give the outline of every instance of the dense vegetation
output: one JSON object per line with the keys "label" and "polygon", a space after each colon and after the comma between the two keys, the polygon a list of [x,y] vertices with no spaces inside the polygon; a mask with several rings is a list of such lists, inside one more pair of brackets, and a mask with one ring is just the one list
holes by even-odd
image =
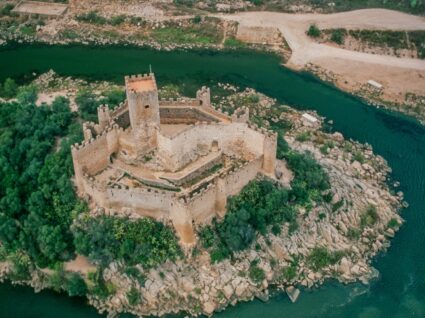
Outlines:
{"label": "dense vegetation", "polygon": [[[70,112],[68,99],[59,97],[49,106],[35,107],[36,89],[32,85],[17,89],[17,102],[0,103],[0,238],[7,255],[20,254],[19,258],[11,257],[19,263],[28,265],[27,261],[21,262],[23,255],[28,255],[31,261],[42,267],[72,258],[74,252],[72,235],[69,228],[73,217],[85,207],[76,197],[70,179],[73,174],[72,162],[70,156],[70,145],[81,138],[79,124],[75,124],[75,115]],[[10,92],[6,87],[6,80],[3,90],[3,94]]]}
{"label": "dense vegetation", "polygon": [[174,260],[182,254],[178,244],[178,241],[171,229],[162,223],[146,218],[135,220],[130,220],[127,218],[123,218],[107,216],[91,217],[87,215],[82,215],[74,225],[73,230],[75,238],[75,246],[78,253],[88,256],[92,260],[104,266],[115,260],[119,260],[123,261],[128,265],[134,265],[139,264],[146,268],[150,268],[167,260]]}
{"label": "dense vegetation", "polygon": [[112,89],[101,94],[105,97],[99,98],[90,90],[80,90],[77,94],[75,101],[78,106],[79,112],[80,117],[86,121],[97,122],[97,109],[100,105],[105,104],[110,108],[114,108],[124,101],[126,96],[124,90]]}
{"label": "dense vegetation", "polygon": [[[116,219],[111,217],[87,218],[85,213],[71,232],[71,224],[86,208],[85,204],[77,198],[71,181],[73,170],[70,145],[82,139],[80,118],[94,120],[98,105],[105,103],[113,106],[118,104],[126,97],[121,90],[111,90],[98,97],[89,91],[79,91],[76,101],[79,107],[79,113],[71,113],[68,99],[59,96],[51,105],[35,106],[37,91],[35,85],[18,88],[13,80],[7,79],[0,87],[0,95],[8,98],[16,97],[16,102],[0,102],[0,258],[6,258],[14,264],[14,270],[12,274],[15,279],[27,279],[33,265],[53,268],[62,262],[72,259],[76,251],[89,256],[104,266],[114,259],[121,259],[131,264],[139,263],[147,267],[178,257],[181,253],[176,238],[171,230],[161,223],[148,219],[132,222],[127,219]],[[80,294],[85,287],[77,277],[65,275],[62,269],[57,269],[50,285],[69,291],[70,296]]]}
{"label": "dense vegetation", "polygon": [[317,163],[310,154],[302,154],[290,150],[280,135],[278,147],[278,157],[286,159],[288,166],[294,173],[294,178],[291,184],[292,189],[283,189],[271,181],[264,179],[251,181],[238,195],[229,198],[227,211],[223,221],[214,220],[212,224],[201,229],[200,236],[203,247],[211,250],[211,260],[215,262],[230,257],[232,253],[248,248],[254,240],[257,234],[266,235],[271,230],[275,235],[281,232],[280,224],[289,223],[289,233],[297,229],[297,206],[303,206],[310,210],[313,201],[319,202],[323,200],[322,193],[330,188],[328,177],[324,170]]}

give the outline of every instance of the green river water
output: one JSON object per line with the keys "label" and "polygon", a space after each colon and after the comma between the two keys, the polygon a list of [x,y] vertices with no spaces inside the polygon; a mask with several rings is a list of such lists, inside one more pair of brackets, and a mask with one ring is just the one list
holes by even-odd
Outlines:
{"label": "green river water", "polygon": [[[15,46],[0,49],[0,82],[9,77],[25,80],[25,76],[34,72],[39,73],[54,69],[58,74],[97,79],[113,80],[123,84],[123,75],[146,72],[151,64],[160,84],[171,82],[184,83],[188,94],[194,94],[195,87],[218,81],[252,87],[298,109],[312,109],[334,121],[334,129],[343,133],[346,137],[371,144],[376,152],[386,158],[393,169],[392,179],[401,181],[401,188],[410,206],[402,212],[406,223],[397,234],[388,252],[377,257],[372,264],[380,271],[380,277],[369,286],[363,286],[359,284],[342,285],[332,281],[317,289],[303,291],[297,303],[291,304],[285,294],[278,294],[266,303],[255,301],[230,307],[215,317],[360,317],[364,318],[387,317],[425,317],[425,128],[411,118],[369,106],[358,99],[342,92],[306,74],[295,73],[281,66],[277,57],[264,54],[248,52],[160,52],[147,49],[109,47],[105,48],[33,46]],[[0,317],[62,317],[99,317],[95,310],[86,305],[83,299],[71,298],[48,291],[36,294],[28,287],[14,287],[7,283],[0,285]]]}

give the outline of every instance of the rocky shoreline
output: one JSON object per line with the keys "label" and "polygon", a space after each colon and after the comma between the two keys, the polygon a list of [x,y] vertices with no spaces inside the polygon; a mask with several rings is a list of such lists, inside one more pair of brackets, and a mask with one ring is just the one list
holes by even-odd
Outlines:
{"label": "rocky shoreline", "polygon": [[425,116],[421,111],[425,105],[425,97],[411,93],[407,93],[405,101],[403,102],[389,100],[382,96],[382,91],[376,89],[367,84],[353,87],[347,86],[344,79],[339,77],[335,74],[328,70],[324,69],[317,65],[309,63],[306,66],[305,70],[313,74],[321,80],[336,86],[342,90],[361,98],[370,105],[374,107],[381,108],[381,107],[392,111],[396,111],[414,118],[418,120],[423,125],[425,125]]}
{"label": "rocky shoreline", "polygon": [[[285,106],[277,105],[276,101],[251,89],[240,91],[237,87],[219,83],[218,87],[229,93],[223,96],[213,96],[217,107],[233,109],[248,101],[252,118],[261,118],[266,127],[283,120],[289,125],[284,137],[291,149],[300,152],[310,152],[329,175],[331,189],[329,202],[315,203],[308,209],[299,206],[297,231],[291,232],[288,224],[282,224],[280,234],[259,235],[250,249],[235,254],[232,259],[212,264],[207,250],[201,248],[196,252],[174,262],[167,262],[159,267],[148,271],[138,268],[146,276],[143,283],[125,273],[125,264],[118,262],[111,263],[103,272],[103,279],[115,286],[115,294],[103,299],[92,295],[88,296],[89,303],[102,313],[107,311],[110,318],[124,311],[140,316],[149,315],[159,316],[169,313],[187,313],[194,316],[202,314],[210,315],[240,301],[247,301],[258,298],[266,302],[270,296],[270,290],[285,291],[293,302],[297,300],[301,289],[319,286],[329,279],[335,279],[342,283],[361,282],[365,285],[379,274],[371,265],[372,258],[390,247],[390,240],[403,222],[399,214],[403,198],[402,193],[392,194],[387,183],[390,169],[382,157],[374,155],[370,146],[347,140],[339,133],[324,133],[324,119],[312,112],[308,114],[317,120],[311,122],[300,112]],[[14,282],[31,286],[37,291],[49,287],[48,281],[49,271],[36,269],[31,274],[31,280]],[[309,260],[313,252],[325,248],[330,255],[338,255],[337,261],[318,267]],[[73,91],[66,91],[66,96],[73,96],[78,87],[85,84],[68,78],[66,86]],[[141,301],[135,305],[129,304],[128,295],[129,289],[136,289],[141,296]],[[49,88],[48,82],[58,79],[50,72],[36,82],[40,87]],[[265,273],[260,281],[254,281],[249,274],[253,265]],[[0,264],[0,275],[2,279],[6,278],[12,268],[5,262]],[[108,87],[105,83],[93,87]]]}
{"label": "rocky shoreline", "polygon": [[[269,234],[268,238],[260,236],[255,243],[259,250],[253,249],[237,254],[232,261],[227,260],[217,264],[210,264],[208,253],[204,252],[200,255],[189,259],[167,264],[149,272],[145,286],[139,289],[145,302],[135,307],[129,306],[124,292],[136,283],[124,275],[119,270],[120,264],[112,264],[105,273],[105,279],[111,280],[118,288],[116,295],[106,301],[90,297],[90,303],[102,312],[106,311],[110,313],[130,312],[137,315],[151,315],[160,316],[167,313],[187,312],[195,316],[199,314],[211,315],[214,311],[221,310],[240,301],[247,301],[257,298],[268,301],[270,287],[286,291],[291,300],[295,301],[299,294],[299,288],[311,288],[321,285],[328,279],[336,279],[342,283],[348,283],[359,281],[366,284],[379,274],[370,264],[372,258],[389,247],[389,241],[403,221],[397,213],[403,195],[395,196],[391,195],[385,182],[389,169],[383,159],[374,155],[369,147],[357,143],[344,141],[342,135],[335,133],[331,135],[322,133],[314,134],[311,142],[305,143],[297,142],[294,137],[301,131],[306,131],[298,112],[290,111],[292,121],[296,127],[287,137],[287,141],[293,149],[312,152],[319,163],[325,167],[331,179],[332,189],[336,190],[330,206],[316,206],[308,213],[301,211],[300,226],[296,233],[289,235],[287,226],[283,226],[281,235]],[[305,260],[317,245],[322,245],[333,251],[344,251],[344,255],[338,263],[318,270],[312,269]],[[378,221],[372,226],[364,228],[356,237],[349,238],[349,233],[360,228],[361,217],[366,207],[372,205],[377,207]],[[344,159],[344,151],[340,148],[344,143],[352,145],[354,151],[362,151],[368,163],[350,162],[350,154]],[[265,278],[261,283],[255,283],[246,275],[254,261],[265,271]],[[334,142],[335,146],[325,155],[316,147],[314,138],[325,138]],[[293,278],[287,280],[282,273],[293,265],[296,259],[298,263]],[[343,202],[337,211],[332,211],[338,202]],[[395,223],[392,227],[387,226],[391,222]]]}

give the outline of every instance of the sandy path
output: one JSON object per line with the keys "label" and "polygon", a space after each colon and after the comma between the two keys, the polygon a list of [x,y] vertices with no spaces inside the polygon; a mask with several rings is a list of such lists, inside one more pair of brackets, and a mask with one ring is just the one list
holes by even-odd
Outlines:
{"label": "sandy path", "polygon": [[310,63],[317,65],[324,69],[328,70],[337,76],[337,85],[347,90],[353,90],[357,89],[371,78],[384,84],[384,98],[394,101],[403,102],[405,93],[410,92],[421,95],[425,95],[425,60],[409,58],[403,58],[352,51],[317,43],[307,36],[306,32],[309,26],[314,23],[321,28],[379,29],[390,30],[425,30],[425,18],[394,11],[382,9],[367,9],[333,14],[293,14],[270,12],[248,12],[220,15],[224,19],[238,21],[242,26],[273,27],[278,28],[285,38],[292,51],[292,54],[286,66],[296,69],[301,69]]}
{"label": "sandy path", "polygon": [[316,61],[323,58],[338,58],[360,62],[385,65],[396,67],[409,68],[420,70],[425,70],[425,61],[423,60],[376,55],[365,53],[351,51],[322,44],[316,43],[305,34],[306,31],[311,24],[315,23],[321,28],[333,28],[374,29],[409,30],[425,30],[425,18],[388,10],[380,9],[368,9],[327,15],[321,14],[300,14],[300,15],[281,13],[267,12],[250,12],[238,13],[234,15],[223,15],[225,19],[237,20],[241,25],[250,26],[277,27],[281,31],[293,52],[288,64],[297,67],[302,67],[307,63]]}
{"label": "sandy path", "polygon": [[82,274],[86,275],[90,272],[96,270],[96,266],[90,263],[88,259],[84,256],[80,255],[77,255],[77,256],[74,260],[70,261],[64,263],[64,269],[67,271],[78,272]]}

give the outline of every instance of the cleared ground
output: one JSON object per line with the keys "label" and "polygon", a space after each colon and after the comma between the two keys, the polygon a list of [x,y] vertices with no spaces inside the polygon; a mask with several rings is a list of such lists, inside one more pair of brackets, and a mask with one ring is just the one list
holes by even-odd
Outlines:
{"label": "cleared ground", "polygon": [[228,15],[223,15],[223,18],[238,21],[241,25],[250,26],[277,27],[281,31],[292,51],[292,55],[286,65],[295,69],[302,69],[310,62],[332,72],[339,78],[337,84],[346,89],[354,89],[368,80],[373,79],[384,84],[384,97],[397,101],[403,101],[405,92],[413,92],[420,95],[425,95],[425,60],[372,54],[347,50],[315,42],[305,34],[311,24],[315,24],[320,28],[331,28],[391,30],[425,30],[425,18],[394,11],[382,9],[368,9],[332,14],[292,14],[269,12],[247,12]]}

